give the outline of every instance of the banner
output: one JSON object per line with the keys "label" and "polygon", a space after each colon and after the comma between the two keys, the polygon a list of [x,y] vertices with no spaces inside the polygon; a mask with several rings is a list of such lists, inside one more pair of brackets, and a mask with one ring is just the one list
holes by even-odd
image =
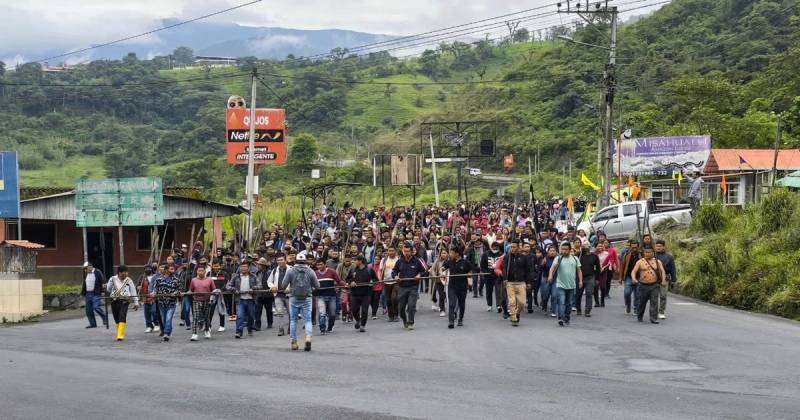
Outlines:
{"label": "banner", "polygon": [[13,151],[0,152],[0,218],[5,219],[12,219],[20,217],[19,167],[18,166],[17,153]]}
{"label": "banner", "polygon": [[657,137],[624,139],[620,140],[621,155],[616,151],[617,146],[615,142],[613,161],[615,174],[620,170],[618,165],[621,160],[621,169],[622,175],[636,176],[643,175],[670,175],[676,170],[684,173],[703,172],[709,157],[711,146],[711,136],[683,136],[681,137]]}
{"label": "banner", "polygon": [[[287,156],[287,148],[285,118],[285,109],[275,109],[257,108],[256,113],[255,140],[254,158],[256,164],[285,164]],[[248,164],[249,157],[250,115],[250,110],[242,108],[232,108],[226,110],[226,139],[227,161],[232,164]]]}

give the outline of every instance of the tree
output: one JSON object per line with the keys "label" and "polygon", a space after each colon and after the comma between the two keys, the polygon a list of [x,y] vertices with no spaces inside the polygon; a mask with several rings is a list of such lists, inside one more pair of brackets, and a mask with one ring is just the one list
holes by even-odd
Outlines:
{"label": "tree", "polygon": [[521,28],[516,30],[513,37],[513,41],[519,43],[524,42],[528,42],[530,39],[530,32],[525,28]]}
{"label": "tree", "polygon": [[186,66],[190,65],[194,63],[194,54],[192,49],[184,46],[180,46],[173,51],[173,56],[175,63],[179,65]]}
{"label": "tree", "polygon": [[308,133],[302,133],[290,139],[289,158],[289,166],[296,171],[302,174],[311,170],[318,157],[318,146],[316,137]]}
{"label": "tree", "polygon": [[0,77],[2,77],[5,73],[6,69],[5,64],[3,61],[0,61]]}

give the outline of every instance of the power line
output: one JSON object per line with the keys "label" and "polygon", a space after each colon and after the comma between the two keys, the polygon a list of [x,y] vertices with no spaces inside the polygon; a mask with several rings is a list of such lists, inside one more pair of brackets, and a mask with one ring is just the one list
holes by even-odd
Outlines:
{"label": "power line", "polygon": [[211,13],[188,20],[179,22],[159,28],[138,34],[91,46],[44,58],[38,60],[32,61],[38,63],[87,51],[94,49],[103,47],[130,40],[162,31],[204,19],[248,6],[263,1],[261,0],[254,0],[249,2]]}

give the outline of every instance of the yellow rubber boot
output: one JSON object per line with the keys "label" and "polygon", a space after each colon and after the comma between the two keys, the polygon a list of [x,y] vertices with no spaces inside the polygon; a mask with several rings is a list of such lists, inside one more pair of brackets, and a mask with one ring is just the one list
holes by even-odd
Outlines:
{"label": "yellow rubber boot", "polygon": [[119,322],[117,326],[117,340],[120,341],[124,340],[124,338],[126,323],[124,322]]}

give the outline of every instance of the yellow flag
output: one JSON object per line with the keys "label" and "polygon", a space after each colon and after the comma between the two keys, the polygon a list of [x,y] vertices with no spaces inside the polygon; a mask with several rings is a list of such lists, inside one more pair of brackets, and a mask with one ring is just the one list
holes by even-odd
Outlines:
{"label": "yellow flag", "polygon": [[581,180],[583,184],[591,188],[596,191],[600,191],[602,189],[601,188],[590,180],[586,175],[582,173],[581,176]]}
{"label": "yellow flag", "polygon": [[679,186],[681,184],[683,179],[682,172],[679,172],[678,175],[678,182]]}
{"label": "yellow flag", "polygon": [[570,211],[570,212],[573,211],[574,207],[574,204],[572,195],[568,196],[567,207]]}

